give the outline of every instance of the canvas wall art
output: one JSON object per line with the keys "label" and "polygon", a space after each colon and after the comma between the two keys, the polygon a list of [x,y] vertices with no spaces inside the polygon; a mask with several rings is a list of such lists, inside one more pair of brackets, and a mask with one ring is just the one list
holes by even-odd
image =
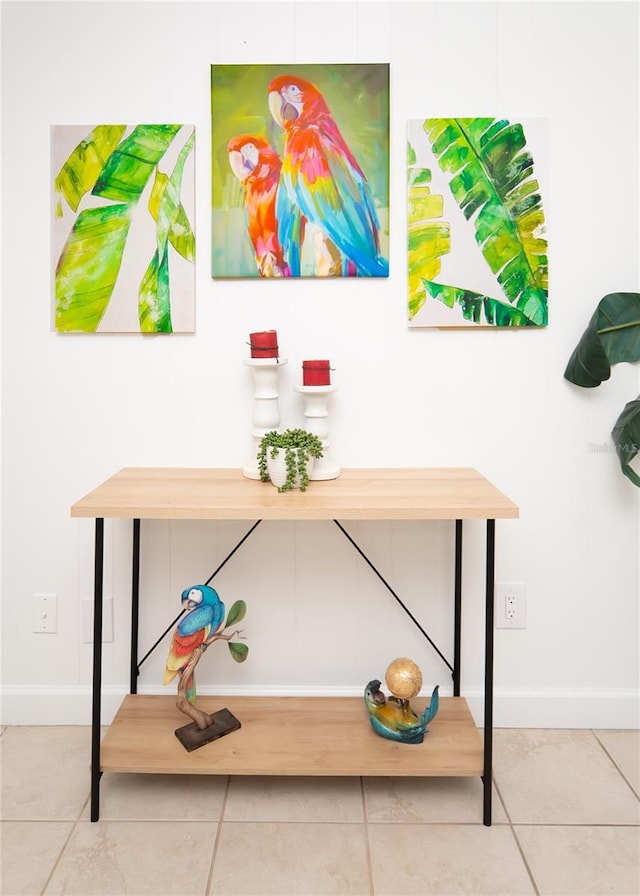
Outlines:
{"label": "canvas wall art", "polygon": [[194,132],[193,125],[157,124],[131,126],[102,124],[82,126],[53,126],[52,133],[54,208],[54,325],[57,332],[131,332],[154,333],[193,332],[195,327]]}
{"label": "canvas wall art", "polygon": [[389,230],[389,64],[211,65],[212,181],[212,274],[213,278],[388,277]]}
{"label": "canvas wall art", "polygon": [[524,119],[517,121],[495,118],[437,118],[409,120],[407,137],[408,207],[408,318],[410,327],[545,327],[548,322],[548,255],[542,185],[547,183],[548,158],[547,124],[545,119]]}

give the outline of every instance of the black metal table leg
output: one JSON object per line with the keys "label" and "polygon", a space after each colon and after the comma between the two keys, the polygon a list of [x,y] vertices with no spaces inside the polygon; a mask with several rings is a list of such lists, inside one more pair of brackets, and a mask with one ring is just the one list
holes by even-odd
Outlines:
{"label": "black metal table leg", "polygon": [[138,639],[139,617],[139,589],[140,567],[140,519],[135,518],[133,524],[132,583],[131,624],[130,667],[130,694],[137,694],[137,681],[139,672],[138,661]]}
{"label": "black metal table leg", "polygon": [[458,519],[455,525],[455,574],[454,597],[454,648],[453,695],[456,697],[460,696],[461,666],[461,629],[462,607],[462,520]]}
{"label": "black metal table leg", "polygon": [[492,821],[492,763],[493,741],[493,662],[494,640],[494,585],[495,563],[495,519],[486,519],[486,577],[485,610],[485,680],[484,703],[484,754],[483,777],[483,822],[485,826],[490,826]]}
{"label": "black metal table leg", "polygon": [[102,642],[103,612],[103,570],[104,548],[104,518],[96,518],[95,523],[94,584],[93,656],[92,707],[91,787],[91,821],[96,822],[99,818],[99,793],[101,772],[100,767],[101,704]]}

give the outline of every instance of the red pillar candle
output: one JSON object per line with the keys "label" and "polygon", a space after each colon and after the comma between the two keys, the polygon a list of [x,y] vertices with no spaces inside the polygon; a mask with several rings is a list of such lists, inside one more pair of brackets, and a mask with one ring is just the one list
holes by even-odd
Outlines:
{"label": "red pillar candle", "polygon": [[269,330],[250,334],[251,358],[279,358],[278,349],[277,332],[274,330]]}
{"label": "red pillar candle", "polygon": [[308,386],[315,386],[330,385],[330,371],[329,360],[308,360],[303,362],[303,385]]}

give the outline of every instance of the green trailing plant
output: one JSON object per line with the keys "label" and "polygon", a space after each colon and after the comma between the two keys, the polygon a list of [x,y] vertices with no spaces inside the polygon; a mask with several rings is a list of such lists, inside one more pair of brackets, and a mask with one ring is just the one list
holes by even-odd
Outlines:
{"label": "green trailing plant", "polygon": [[[623,362],[636,362],[640,360],[640,293],[617,293],[606,294],[600,301],[587,327],[569,360],[564,375],[568,381],[584,388],[594,388],[610,378],[612,365]],[[640,396],[627,403],[617,420],[611,433],[623,474],[636,486],[640,487],[640,476],[631,468],[630,463],[640,451]]]}
{"label": "green trailing plant", "polygon": [[[262,481],[266,482],[270,479],[267,463],[268,454],[273,458],[277,457],[279,449],[285,450],[286,479],[284,484],[278,487],[279,493],[299,487],[300,491],[305,491],[309,483],[307,464],[311,458],[321,458],[323,454],[323,446],[321,441],[315,434],[300,428],[294,428],[279,432],[274,430],[267,433],[263,436],[259,444],[257,456],[259,474]],[[296,480],[299,476],[299,486],[296,485]]]}

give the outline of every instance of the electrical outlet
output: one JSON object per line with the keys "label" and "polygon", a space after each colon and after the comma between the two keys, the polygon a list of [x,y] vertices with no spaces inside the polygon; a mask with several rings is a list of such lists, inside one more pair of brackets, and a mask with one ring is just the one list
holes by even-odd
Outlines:
{"label": "electrical outlet", "polygon": [[522,583],[503,583],[495,585],[495,628],[510,629],[526,629],[526,585]]}
{"label": "electrical outlet", "polygon": [[36,593],[33,597],[32,629],[34,633],[56,633],[57,629],[57,594],[43,593]]}
{"label": "electrical outlet", "polygon": [[[93,632],[94,602],[93,598],[82,598],[82,611],[83,643],[93,643]],[[111,597],[104,597],[103,602],[102,625],[102,643],[113,643],[113,601]]]}

